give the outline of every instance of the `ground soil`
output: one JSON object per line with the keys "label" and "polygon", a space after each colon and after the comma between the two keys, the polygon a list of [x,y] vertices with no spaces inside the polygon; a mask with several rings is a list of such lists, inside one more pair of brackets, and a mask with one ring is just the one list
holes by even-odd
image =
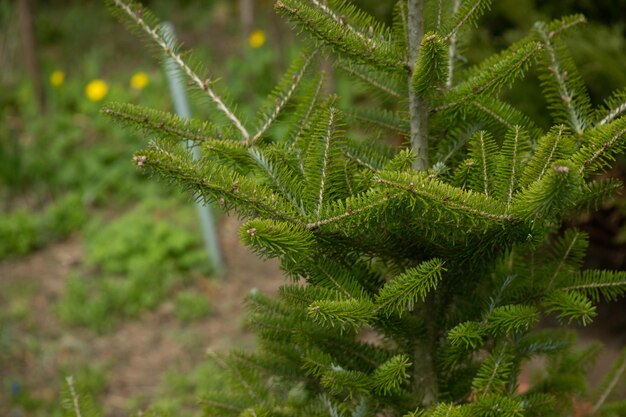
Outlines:
{"label": "ground soil", "polygon": [[[0,379],[7,377],[19,378],[22,390],[28,390],[30,396],[52,402],[57,398],[60,373],[72,362],[104,364],[109,382],[101,399],[107,416],[115,417],[129,414],[127,408],[131,398],[142,398],[146,404],[157,394],[165,372],[174,368],[181,372],[189,371],[196,362],[202,360],[207,350],[224,351],[232,347],[250,348],[254,343],[253,336],[242,327],[243,304],[245,296],[254,287],[266,294],[273,294],[283,281],[277,262],[259,260],[238,242],[238,220],[226,217],[221,224],[221,238],[227,273],[221,280],[207,279],[199,284],[197,290],[205,292],[210,299],[213,307],[212,315],[200,322],[184,325],[175,317],[173,303],[165,302],[157,310],[145,313],[137,320],[125,321],[110,332],[100,335],[85,329],[69,329],[60,323],[53,309],[63,290],[65,281],[72,269],[82,261],[83,249],[79,237],[73,237],[45,248],[25,258],[0,264],[0,305],[7,306],[10,301],[2,297],[3,289],[27,286],[37,289],[29,300],[27,323],[7,323],[15,346],[8,357],[0,358]],[[11,382],[4,379],[0,399],[0,416],[10,415],[7,407]],[[28,346],[37,345],[36,354]]]}

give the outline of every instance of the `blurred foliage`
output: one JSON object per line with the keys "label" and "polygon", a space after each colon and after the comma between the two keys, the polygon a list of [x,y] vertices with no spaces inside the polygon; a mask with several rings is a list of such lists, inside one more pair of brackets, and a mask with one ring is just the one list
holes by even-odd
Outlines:
{"label": "blurred foliage", "polygon": [[197,321],[209,315],[212,309],[207,294],[200,293],[195,291],[187,290],[178,293],[175,300],[175,313],[177,317],[181,322],[186,323]]}
{"label": "blurred foliage", "polygon": [[[192,217],[190,209],[182,211],[176,206],[171,207],[172,213],[166,213],[161,200],[159,209],[155,211],[154,205],[144,204],[108,223],[93,222],[85,233],[87,243],[85,261],[92,271],[87,270],[68,279],[64,293],[57,305],[58,314],[63,321],[71,325],[87,326],[98,331],[109,330],[123,318],[137,317],[142,311],[154,309],[174,291],[178,288],[207,272],[207,256],[203,249],[200,236],[181,223],[180,219]],[[189,305],[184,317],[190,321],[208,313],[208,306]],[[198,309],[203,313],[198,315]]]}
{"label": "blurred foliage", "polygon": [[[583,13],[589,22],[566,39],[579,70],[588,88],[593,104],[599,104],[600,98],[609,96],[612,92],[626,84],[626,73],[620,70],[626,65],[626,28],[622,19],[616,18],[626,6],[626,0],[605,1],[570,0],[559,2],[544,2],[537,0],[503,0],[493,3],[493,11],[486,14],[481,28],[468,43],[472,45],[472,53],[467,52],[466,60],[470,62],[479,62],[486,57],[522,38],[533,26],[537,21],[547,21],[568,14]],[[550,124],[546,104],[542,98],[536,68],[521,81],[516,83],[511,91],[507,93],[507,98],[544,128]]]}
{"label": "blurred foliage", "polygon": [[42,212],[31,210],[19,210],[0,217],[0,240],[0,260],[11,255],[23,255],[52,241],[65,237],[82,226],[86,222],[88,214],[81,198],[77,193],[69,193],[49,204]]}

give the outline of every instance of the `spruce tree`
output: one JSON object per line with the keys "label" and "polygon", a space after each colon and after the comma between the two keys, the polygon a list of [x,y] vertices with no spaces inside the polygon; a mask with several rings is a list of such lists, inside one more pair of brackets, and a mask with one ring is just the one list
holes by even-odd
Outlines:
{"label": "spruce tree", "polygon": [[[564,226],[565,217],[597,206],[623,187],[620,181],[600,175],[626,147],[625,91],[621,91],[599,108],[594,108],[562,38],[586,20],[578,15],[535,25],[528,36],[474,67],[462,68],[463,40],[489,8],[490,0],[399,0],[390,27],[345,0],[277,0],[273,7],[303,33],[304,47],[252,123],[245,122],[203,69],[183,47],[173,47],[154,16],[140,4],[126,0],[106,0],[113,11],[179,66],[192,85],[213,104],[215,116],[207,121],[185,119],[160,111],[117,102],[106,106],[102,112],[146,134],[151,141],[132,158],[138,167],[183,186],[199,200],[217,203],[247,220],[240,231],[242,241],[260,256],[279,259],[287,281],[275,300],[253,291],[249,296],[250,322],[259,336],[256,352],[235,352],[215,359],[227,368],[233,382],[220,393],[207,393],[204,403],[209,416],[514,416],[625,415],[626,401],[619,402],[619,384],[626,367],[626,351],[596,387],[586,385],[586,366],[597,352],[596,345],[581,350],[567,324],[588,325],[595,317],[599,299],[613,300],[626,293],[626,272],[582,269],[588,240],[584,232]],[[542,85],[555,125],[545,132],[502,98],[502,91],[534,64],[543,72]],[[324,74],[316,69],[322,56],[372,91],[372,106],[341,108],[335,96],[324,96]],[[519,371],[533,358],[544,358],[547,367],[524,389],[520,389]],[[179,144],[192,139],[204,156],[195,161]],[[537,330],[537,325],[545,316],[557,317],[563,328]],[[384,139],[400,135],[406,144],[394,148]],[[288,125],[288,133],[273,128]]]}

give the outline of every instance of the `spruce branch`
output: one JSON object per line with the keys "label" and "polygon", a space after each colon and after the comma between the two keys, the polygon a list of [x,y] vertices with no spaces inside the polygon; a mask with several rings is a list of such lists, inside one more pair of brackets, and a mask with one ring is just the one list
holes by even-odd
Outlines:
{"label": "spruce branch", "polygon": [[511,206],[514,194],[517,190],[519,185],[519,179],[525,163],[530,153],[531,149],[526,132],[519,126],[514,126],[511,131],[506,134],[502,145],[497,163],[497,168],[495,176],[495,183],[500,196],[506,201],[508,209]]}
{"label": "spruce branch", "polygon": [[403,97],[400,86],[396,84],[395,79],[388,74],[378,74],[362,65],[358,65],[348,60],[342,59],[340,58],[335,61],[335,66],[361,81],[366,85],[370,86],[392,98],[399,99]]}
{"label": "spruce branch", "polygon": [[348,111],[347,116],[352,119],[359,122],[363,122],[373,126],[393,131],[403,136],[408,136],[410,131],[410,122],[398,114],[385,109],[356,108]]}
{"label": "spruce branch", "polygon": [[516,221],[515,217],[511,214],[498,202],[484,195],[465,191],[440,182],[434,179],[428,180],[414,176],[409,176],[401,174],[394,175],[390,173],[382,172],[373,180],[379,183],[395,188],[400,189],[407,193],[428,201],[433,205],[440,204],[455,212],[475,219],[481,217],[489,221],[495,221],[499,223],[513,223]]}
{"label": "spruce branch", "polygon": [[613,160],[615,155],[626,148],[626,117],[622,117],[608,124],[595,127],[588,132],[587,137],[587,143],[580,148],[572,158],[580,164],[579,173],[590,173],[601,169],[609,165],[609,162]]}
{"label": "spruce branch", "polygon": [[472,387],[475,395],[483,398],[492,394],[503,394],[510,375],[514,367],[514,359],[511,355],[507,353],[505,349],[501,348],[499,352],[491,354],[482,364],[475,377],[472,383]]}
{"label": "spruce branch", "polygon": [[600,391],[595,395],[596,399],[592,409],[592,414],[597,413],[602,407],[606,401],[626,372],[626,349],[623,349],[614,362],[610,370],[600,383]]}
{"label": "spruce branch", "polygon": [[[473,25],[475,24],[480,16],[490,8],[491,4],[491,0],[470,0],[463,3],[461,7],[457,6],[451,23],[443,30],[443,37],[446,41],[450,41],[452,37],[456,37],[460,29],[466,24]],[[454,0],[457,4],[459,0]]]}
{"label": "spruce branch", "polygon": [[583,185],[583,191],[580,196],[580,200],[577,202],[576,206],[579,211],[588,211],[597,210],[601,205],[617,195],[623,190],[624,184],[622,181],[616,178],[608,178],[601,181],[594,181],[588,182]]}
{"label": "spruce branch", "polygon": [[307,312],[310,318],[318,324],[328,328],[338,327],[341,333],[348,331],[355,331],[368,324],[374,319],[374,309],[371,300],[350,298],[345,300],[319,300],[314,302],[308,307]]}
{"label": "spruce branch", "polygon": [[[477,122],[482,124],[483,120],[495,129],[494,134],[499,130],[511,131],[516,126],[522,126],[533,141],[537,139],[544,133],[527,116],[509,104],[494,97],[484,96],[470,103],[477,115]],[[473,111],[469,108],[463,109],[469,116]]]}
{"label": "spruce branch", "polygon": [[562,121],[567,123],[577,135],[581,135],[588,125],[586,114],[591,106],[582,82],[569,56],[565,55],[564,48],[555,37],[556,32],[547,30],[544,24],[536,24],[536,29],[546,50],[549,75],[544,76],[544,84],[547,91],[547,97],[550,101],[551,108],[559,115],[562,108],[566,111]]}
{"label": "spruce branch", "polygon": [[411,82],[413,91],[417,93],[423,98],[427,99],[433,95],[444,89],[447,75],[447,46],[444,40],[440,36],[433,32],[425,35],[421,43],[419,56],[413,72]]}
{"label": "spruce branch", "polygon": [[599,125],[604,125],[609,123],[613,121],[622,115],[626,110],[626,90],[620,90],[612,95],[610,98],[605,101],[603,108],[607,114],[596,124]]}
{"label": "spruce branch", "polygon": [[279,257],[294,262],[306,257],[314,244],[314,239],[312,234],[309,230],[293,224],[289,223],[267,220],[255,219],[247,222],[241,227],[240,232],[241,241],[257,253],[265,257]]}
{"label": "spruce branch", "polygon": [[554,256],[556,261],[558,262],[548,282],[547,289],[551,290],[554,284],[564,268],[572,265],[579,268],[588,245],[588,238],[587,234],[574,229],[569,229],[554,245]]}
{"label": "spruce branch", "polygon": [[67,385],[71,399],[72,404],[72,408],[75,417],[82,417],[81,409],[79,403],[79,398],[75,386],[73,377],[69,375],[66,380]]}
{"label": "spruce branch", "polygon": [[388,395],[396,392],[400,390],[401,386],[409,377],[407,370],[412,365],[408,356],[401,354],[393,357],[378,367],[372,376],[372,383],[375,391],[383,395]]}
{"label": "spruce branch", "polygon": [[573,164],[562,160],[558,165],[554,165],[542,179],[534,182],[527,188],[516,194],[513,205],[511,210],[520,218],[528,220],[538,220],[549,223],[560,213],[573,207],[577,201],[581,192],[583,180]]}
{"label": "spruce branch", "polygon": [[122,103],[107,103],[101,110],[102,113],[125,125],[135,128],[144,132],[148,132],[162,136],[171,137],[181,141],[190,140],[196,142],[208,141],[214,139],[220,139],[223,135],[223,130],[218,131],[217,128],[208,122],[191,119],[185,119],[171,113],[142,107],[137,105]]}
{"label": "spruce branch", "polygon": [[266,155],[259,149],[255,147],[249,147],[248,153],[265,175],[279,192],[284,197],[291,202],[294,207],[299,211],[302,216],[307,216],[305,205],[302,199],[302,177],[296,169],[291,169],[288,165],[279,161],[274,161]]}
{"label": "spruce branch", "polygon": [[573,151],[575,144],[567,129],[564,125],[559,125],[554,127],[546,134],[539,139],[534,152],[524,170],[521,180],[521,186],[526,187],[535,182],[542,179],[549,171],[550,168],[557,160],[569,157]]}
{"label": "spruce branch", "polygon": [[608,301],[613,301],[626,294],[626,272],[622,271],[590,270],[585,270],[575,275],[573,279],[573,285],[569,285],[560,289],[564,291],[571,291],[580,292],[590,297],[593,301],[598,302],[602,297]]}
{"label": "spruce branch", "polygon": [[563,322],[566,318],[570,324],[574,320],[585,326],[591,323],[597,314],[596,308],[593,304],[591,300],[581,293],[577,292],[555,291],[547,296],[544,301],[544,306],[548,313],[558,313],[557,318]]}
{"label": "spruce branch", "polygon": [[181,54],[175,48],[171,47],[160,31],[157,26],[152,26],[143,18],[141,13],[137,11],[142,9],[133,2],[129,2],[122,0],[108,0],[111,5],[125,14],[126,18],[133,22],[150,38],[159,46],[162,50],[189,78],[193,83],[196,86],[207,94],[217,107],[234,125],[240,132],[244,140],[249,141],[250,135],[239,119],[226,105],[223,101],[213,90],[210,85],[212,83],[208,80],[202,80],[198,74],[184,61]]}
{"label": "spruce branch", "polygon": [[[358,62],[370,65],[386,71],[401,73],[405,71],[405,61],[402,53],[390,40],[390,30],[370,16],[361,11],[357,11],[354,6],[343,0],[337,0],[336,12],[325,4],[317,0],[312,0],[308,4],[298,0],[276,0],[274,8],[303,27],[314,36],[326,43],[337,51],[350,57]],[[365,32],[361,28],[365,28]]]}
{"label": "spruce branch", "polygon": [[408,22],[408,53],[409,65],[411,76],[408,77],[409,99],[410,133],[410,137],[411,149],[416,158],[413,164],[413,169],[417,171],[423,171],[427,170],[429,165],[428,130],[428,114],[426,106],[422,98],[412,87],[412,74],[415,72],[420,54],[420,46],[424,33],[424,0],[407,0]]}
{"label": "spruce branch", "polygon": [[442,278],[442,273],[445,269],[441,259],[434,258],[404,272],[386,284],[380,291],[376,300],[376,310],[388,316],[394,314],[401,316],[406,311],[412,311],[418,301],[424,301],[429,292],[435,289]]}
{"label": "spruce branch", "polygon": [[614,109],[612,109],[608,115],[599,122],[600,125],[604,125],[611,122],[612,121],[626,111],[626,102],[625,102],[620,105]]}
{"label": "spruce branch", "polygon": [[277,118],[291,98],[304,77],[305,73],[308,69],[310,64],[316,55],[318,50],[317,49],[309,53],[306,53],[301,60],[302,62],[296,61],[291,70],[285,76],[275,89],[276,93],[272,95],[273,97],[273,107],[269,113],[265,116],[263,124],[259,128],[257,132],[250,138],[246,142],[247,145],[254,145],[262,136]]}
{"label": "spruce branch", "polygon": [[295,111],[296,121],[288,136],[290,140],[288,150],[291,151],[298,149],[298,145],[300,140],[309,127],[317,105],[319,104],[319,100],[324,82],[324,76],[320,76],[315,83],[312,91],[309,95],[309,99],[302,103],[300,103]]}
{"label": "spruce branch", "polygon": [[315,209],[315,213],[319,219],[319,217],[323,204],[324,206],[329,180],[329,172],[331,153],[331,140],[334,136],[336,125],[336,109],[332,106],[329,110],[326,130],[321,137],[322,142],[323,152],[319,161],[319,173],[315,176],[319,178],[318,195]]}
{"label": "spruce branch", "polygon": [[496,174],[496,159],[492,157],[497,154],[497,144],[490,133],[483,131],[479,131],[470,138],[470,156],[476,164],[477,170],[477,175],[469,180],[476,191],[484,193],[486,196],[490,196],[492,191]]}
{"label": "spruce branch", "polygon": [[439,112],[446,110],[452,110],[481,96],[495,94],[503,87],[521,76],[534,58],[537,52],[542,49],[542,43],[526,40],[513,45],[506,50],[485,61],[472,70],[467,80],[442,95],[433,105],[432,111]]}
{"label": "spruce branch", "polygon": [[391,201],[398,199],[402,196],[403,192],[392,193],[370,192],[363,195],[358,195],[347,199],[345,203],[339,201],[335,202],[326,210],[323,216],[319,220],[305,224],[308,229],[316,229],[323,226],[336,224],[346,221],[355,220],[362,216],[366,216],[374,210],[385,206]]}
{"label": "spruce branch", "polygon": [[147,149],[136,155],[134,159],[138,167],[147,168],[171,180],[179,183],[193,192],[196,197],[207,201],[214,200],[228,208],[233,208],[241,214],[251,216],[261,214],[291,223],[302,225],[303,223],[291,204],[262,185],[256,183],[250,179],[224,169],[202,159],[197,162],[191,161],[187,153],[183,153],[178,149],[172,149],[161,143],[152,143]]}

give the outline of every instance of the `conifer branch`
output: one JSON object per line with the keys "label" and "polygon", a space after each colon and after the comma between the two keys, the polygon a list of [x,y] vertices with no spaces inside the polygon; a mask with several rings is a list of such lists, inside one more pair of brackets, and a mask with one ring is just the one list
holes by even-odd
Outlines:
{"label": "conifer branch", "polygon": [[351,111],[346,115],[353,119],[379,127],[393,131],[405,136],[409,133],[410,126],[410,122],[389,111],[384,109],[368,110],[369,109],[362,110],[359,108]]}
{"label": "conifer branch", "polygon": [[[438,201],[449,208],[488,219],[500,222],[512,222],[516,219],[514,216],[505,212],[502,213],[490,212],[468,205],[459,198],[453,198],[449,195],[445,197],[440,196],[434,193],[425,187],[420,187],[412,182],[405,184],[397,181],[376,177],[374,180],[379,183],[404,190],[406,192],[424,197],[434,201]],[[471,200],[469,193],[465,193],[467,202]]]}
{"label": "conifer branch", "polygon": [[608,124],[616,119],[622,115],[626,110],[626,90],[620,90],[619,92],[613,93],[611,97],[607,99],[601,109],[606,112],[604,117],[596,124],[598,126]]}
{"label": "conifer branch", "polygon": [[327,270],[324,266],[320,264],[317,268],[319,272],[323,273],[325,278],[326,278],[334,285],[336,289],[346,296],[349,300],[353,298],[352,294],[334,278],[333,274]]}
{"label": "conifer branch", "polygon": [[583,293],[589,296],[596,302],[603,298],[608,301],[613,301],[626,294],[626,272],[622,271],[590,270],[585,270],[573,278],[574,284],[560,289],[567,292],[575,291]]}
{"label": "conifer branch", "polygon": [[256,163],[263,171],[286,199],[290,201],[297,210],[304,216],[307,216],[301,199],[299,199],[297,190],[293,190],[292,184],[288,182],[294,180],[293,172],[289,172],[286,170],[281,171],[279,167],[272,163],[259,149],[252,147],[248,148],[248,153]]}
{"label": "conifer branch", "polygon": [[574,231],[569,239],[569,244],[566,249],[562,256],[560,257],[559,262],[552,275],[548,284],[547,288],[549,291],[552,287],[554,282],[558,276],[564,266],[565,266],[570,254],[575,247],[576,249],[576,244],[580,237],[585,235],[577,231]]}
{"label": "conifer branch", "polygon": [[[362,41],[370,45],[374,45],[374,41],[374,40],[370,38],[365,36],[361,31],[355,29],[353,26],[346,22],[345,17],[343,19],[327,6],[327,4],[319,2],[318,0],[309,0],[322,11],[335,22],[335,23],[345,27],[349,32],[353,34]],[[371,48],[375,50],[375,45]]]}
{"label": "conifer branch", "polygon": [[[591,139],[589,145],[584,147],[578,152],[576,156],[582,156],[586,154],[589,156],[582,160],[579,170],[579,174],[592,169],[597,169],[606,163],[605,159],[610,157],[620,149],[615,149],[614,145],[625,146],[621,141],[626,135],[626,117],[617,120],[608,125],[604,125],[594,129],[591,135]],[[590,156],[589,151],[594,151]]]}
{"label": "conifer branch", "polygon": [[510,208],[519,185],[519,180],[526,161],[531,152],[531,148],[526,131],[522,129],[519,125],[515,125],[512,129],[507,132],[499,153],[497,163],[497,167],[495,175],[495,185],[497,195],[506,201],[508,210]]}
{"label": "conifer branch", "polygon": [[466,81],[452,89],[446,94],[442,98],[431,110],[437,112],[455,108],[482,95],[494,93],[508,83],[510,83],[522,74],[536,53],[543,48],[539,42],[522,42],[519,44],[515,44],[511,48],[492,58],[480,64],[476,69],[472,71],[471,76]]}
{"label": "conifer branch", "polygon": [[556,160],[563,158],[565,153],[562,148],[567,147],[567,141],[569,137],[567,134],[567,128],[563,125],[558,125],[549,132],[540,138],[537,145],[536,150],[526,166],[522,179],[521,187],[525,187],[534,182],[542,179],[548,173],[550,168]]}
{"label": "conifer branch", "polygon": [[371,203],[359,207],[354,209],[353,208],[349,208],[341,213],[330,217],[321,219],[317,221],[306,224],[305,227],[312,230],[327,225],[339,222],[352,217],[355,217],[360,214],[368,212],[375,208],[385,204],[393,199],[401,197],[403,193],[398,192],[396,193],[389,193],[382,195],[378,195],[377,198],[373,199]]}
{"label": "conifer branch", "polygon": [[626,102],[625,102],[613,109],[597,124],[601,125],[605,125],[611,122],[620,116],[620,115],[626,111]]}
{"label": "conifer branch", "polygon": [[306,108],[298,114],[300,116],[297,121],[296,128],[290,135],[291,142],[289,146],[290,151],[294,150],[298,145],[298,141],[305,130],[309,127],[310,121],[315,109],[324,84],[324,77],[320,77],[316,84],[315,88]]}
{"label": "conifer branch", "polygon": [[110,0],[114,6],[125,13],[125,15],[147,34],[163,51],[190,79],[196,86],[206,93],[215,104],[219,110],[225,114],[242,134],[244,140],[249,141],[250,135],[237,116],[229,109],[218,95],[213,90],[210,86],[211,82],[208,80],[203,81],[185,62],[180,54],[173,49],[163,37],[158,29],[149,25],[136,10],[133,10],[129,4],[122,0]]}
{"label": "conifer branch", "polygon": [[276,119],[290,99],[300,83],[311,62],[317,53],[317,49],[306,56],[298,72],[295,73],[291,78],[291,82],[289,88],[282,94],[276,97],[273,110],[266,118],[265,122],[258,130],[253,137],[249,138],[246,142],[247,145],[254,145],[261,137]]}
{"label": "conifer branch", "polygon": [[506,119],[494,111],[490,108],[486,106],[478,100],[471,102],[471,104],[475,107],[482,112],[488,115],[508,129],[513,128],[513,125]]}
{"label": "conifer branch", "polygon": [[[450,28],[444,36],[445,41],[450,41],[453,36],[456,37],[457,34],[461,27],[467,23],[473,24],[484,11],[490,7],[491,0],[471,0],[466,3],[460,13],[458,7],[454,14],[454,25]],[[458,3],[458,0],[454,1]]]}
{"label": "conifer branch", "polygon": [[617,362],[617,367],[612,369],[609,373],[610,380],[606,381],[606,385],[593,406],[592,410],[592,414],[596,414],[606,401],[609,396],[613,391],[622,377],[626,371],[626,348],[621,353],[616,360]]}
{"label": "conifer branch", "polygon": [[335,64],[342,70],[364,82],[365,84],[369,85],[390,96],[396,98],[402,98],[401,94],[398,90],[394,89],[392,84],[389,83],[389,79],[380,79],[362,68],[358,67],[349,61],[338,59]]}
{"label": "conifer branch", "polygon": [[335,114],[336,110],[332,107],[330,109],[326,132],[322,139],[324,140],[324,146],[320,176],[320,181],[318,198],[316,208],[316,215],[319,217],[324,201],[325,194],[327,186],[329,165],[330,163],[330,154],[331,140],[335,127]]}
{"label": "conifer branch", "polygon": [[198,122],[192,119],[183,119],[173,114],[167,112],[144,108],[131,104],[113,103],[109,103],[102,108],[102,113],[123,123],[144,130],[177,138],[181,140],[188,140],[199,142],[220,138],[221,134],[208,122]]}
{"label": "conifer branch", "polygon": [[[318,0],[310,0],[310,6],[295,0],[276,0],[274,8],[299,23],[312,34],[340,52],[345,54],[359,62],[371,65],[387,71],[400,72],[405,71],[405,63],[401,52],[388,40],[389,30],[385,27],[363,12],[355,12],[353,6],[343,0],[339,2],[340,15]],[[368,30],[367,34],[348,22],[353,19]]]}
{"label": "conifer branch", "polygon": [[569,123],[575,133],[581,135],[584,131],[587,124],[580,112],[575,106],[575,96],[580,93],[572,90],[566,81],[569,75],[567,71],[563,69],[557,55],[556,49],[552,42],[552,38],[555,36],[555,32],[549,32],[541,25],[537,25],[537,30],[542,40],[551,64],[548,68],[558,86],[558,93],[563,105],[566,107],[569,118]]}
{"label": "conifer branch", "polygon": [[74,415],[76,417],[82,417],[81,408],[80,408],[78,395],[75,388],[74,379],[72,376],[66,377],[66,381],[71,399]]}
{"label": "conifer branch", "polygon": [[372,172],[376,172],[379,170],[373,166],[368,162],[363,160],[363,159],[349,151],[347,151],[344,153],[346,157],[347,158],[352,161]]}
{"label": "conifer branch", "polygon": [[475,391],[479,396],[484,397],[497,391],[501,391],[512,370],[512,358],[506,352],[503,346],[497,356],[492,355],[484,361],[482,366],[479,370],[477,375],[473,383],[473,387]]}
{"label": "conifer branch", "polygon": [[192,190],[195,195],[207,200],[214,199],[225,205],[235,203],[233,207],[241,213],[254,214],[264,213],[270,217],[303,226],[303,222],[290,210],[294,207],[281,197],[263,186],[255,184],[248,179],[226,171],[222,168],[216,168],[201,161],[197,163],[189,161],[187,154],[183,155],[176,151],[169,150],[157,143],[153,143],[147,150],[140,155],[136,155],[134,160],[138,167],[152,169],[165,177],[173,180]]}
{"label": "conifer branch", "polygon": [[626,281],[620,281],[618,282],[600,282],[602,283],[594,282],[564,287],[562,290],[567,291],[587,291],[601,289],[626,289]]}
{"label": "conifer branch", "polygon": [[482,172],[481,171],[483,186],[483,191],[486,196],[489,196],[489,185],[491,182],[490,174],[488,169],[489,165],[488,158],[491,158],[491,155],[487,156],[487,150],[488,146],[485,144],[485,140],[486,132],[480,131],[477,136],[478,146],[478,150],[480,165]]}
{"label": "conifer branch", "polygon": [[410,137],[411,149],[415,157],[413,165],[413,169],[419,171],[424,171],[428,169],[429,161],[428,136],[428,114],[425,103],[418,93],[412,90],[412,74],[415,70],[419,57],[421,40],[424,35],[424,0],[407,0],[408,4],[408,56],[411,73],[408,78],[409,100],[410,130]]}
{"label": "conifer branch", "polygon": [[444,263],[441,259],[434,258],[404,272],[385,284],[380,291],[376,299],[376,304],[375,313],[381,312],[386,315],[396,314],[402,316],[405,310],[412,311],[418,301],[424,301],[430,291],[435,290],[442,278],[442,271],[447,270],[443,267]]}

